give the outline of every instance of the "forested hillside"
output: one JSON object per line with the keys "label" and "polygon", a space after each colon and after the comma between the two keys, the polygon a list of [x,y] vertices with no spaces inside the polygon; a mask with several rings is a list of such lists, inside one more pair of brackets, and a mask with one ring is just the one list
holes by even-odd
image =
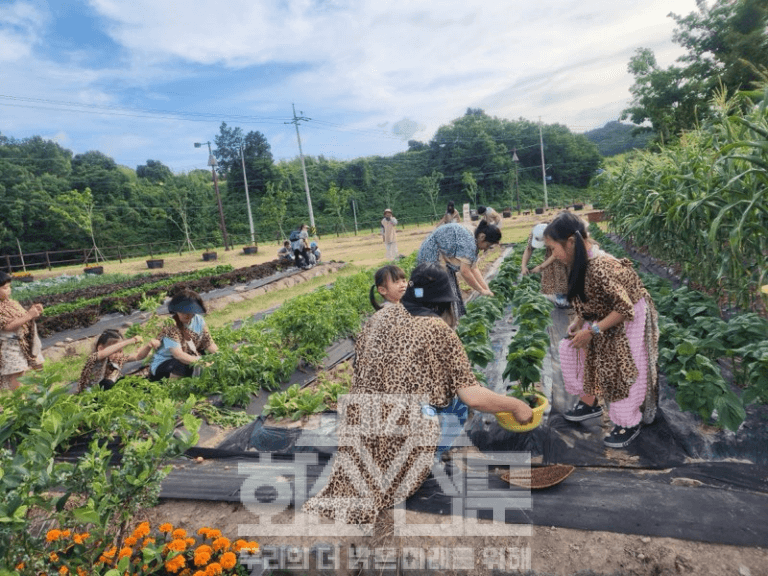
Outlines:
{"label": "forested hillside", "polygon": [[602,127],[584,133],[585,137],[596,145],[601,155],[608,157],[623,153],[636,148],[645,148],[648,142],[653,139],[653,135],[651,131],[637,133],[638,127],[633,125],[623,123],[616,121],[610,121]]}
{"label": "forested hillside", "polygon": [[[18,253],[17,239],[25,253],[39,251],[172,241],[182,244],[188,236],[192,242],[222,243],[211,172],[202,170],[176,175],[157,158],[133,169],[117,165],[113,159],[96,150],[76,155],[54,142],[37,137],[20,140],[0,134],[0,189],[4,209],[0,218],[0,254]],[[389,206],[402,221],[426,220],[441,216],[448,200],[492,205],[498,209],[516,205],[515,174],[517,168],[521,205],[526,211],[543,204],[538,124],[524,119],[513,121],[491,117],[481,110],[469,109],[465,115],[440,128],[429,143],[410,141],[408,151],[389,157],[370,157],[341,161],[320,156],[304,158],[317,228],[323,234],[353,228],[355,212],[360,226],[372,226]],[[240,151],[243,147],[249,193],[258,241],[273,241],[309,217],[300,160],[274,162],[267,139],[259,132],[244,133],[240,128],[222,124],[214,148],[227,229],[237,243],[244,242],[249,229]],[[550,205],[563,205],[579,200],[602,159],[596,146],[582,135],[575,135],[562,125],[542,126]],[[520,162],[512,162],[514,149]]]}

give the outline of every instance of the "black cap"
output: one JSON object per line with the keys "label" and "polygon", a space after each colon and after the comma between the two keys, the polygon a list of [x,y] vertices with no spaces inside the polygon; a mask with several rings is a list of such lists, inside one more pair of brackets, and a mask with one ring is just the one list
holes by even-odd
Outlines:
{"label": "black cap", "polygon": [[168,306],[169,313],[203,314],[206,313],[204,309],[196,299],[184,297],[179,298],[178,295],[171,300]]}
{"label": "black cap", "polygon": [[412,272],[409,281],[407,289],[402,299],[423,304],[446,302],[455,302],[457,298],[451,286],[450,279],[447,272],[440,265],[433,263],[424,263],[417,266]]}

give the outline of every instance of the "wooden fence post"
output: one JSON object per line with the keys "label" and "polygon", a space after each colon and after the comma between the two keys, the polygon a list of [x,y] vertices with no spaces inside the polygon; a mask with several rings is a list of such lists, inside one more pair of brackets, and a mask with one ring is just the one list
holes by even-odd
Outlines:
{"label": "wooden fence post", "polygon": [[120,245],[117,246],[118,258],[121,264],[123,263],[122,258],[120,247]]}
{"label": "wooden fence post", "polygon": [[45,254],[47,266],[49,271],[53,270],[52,269],[51,263],[49,258],[49,254],[47,250],[45,253]]}
{"label": "wooden fence post", "polygon": [[6,254],[5,256],[6,260],[6,264],[8,269],[8,273],[11,274],[12,272],[12,268],[9,255]]}

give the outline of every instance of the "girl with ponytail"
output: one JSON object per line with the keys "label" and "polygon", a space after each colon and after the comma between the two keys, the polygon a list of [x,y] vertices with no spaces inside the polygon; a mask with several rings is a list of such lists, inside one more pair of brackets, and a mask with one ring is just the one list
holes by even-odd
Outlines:
{"label": "girl with ponytail", "polygon": [[581,397],[575,407],[563,415],[567,421],[578,422],[600,416],[603,410],[598,401],[598,396],[609,404],[609,416],[614,425],[613,431],[604,439],[605,446],[623,449],[639,435],[641,423],[650,424],[654,420],[658,399],[657,361],[658,357],[658,320],[653,301],[628,259],[619,260],[601,250],[589,239],[584,221],[570,212],[562,212],[544,230],[544,243],[568,269],[568,297],[577,316],[568,328],[568,336],[560,343],[560,361],[566,391]]}

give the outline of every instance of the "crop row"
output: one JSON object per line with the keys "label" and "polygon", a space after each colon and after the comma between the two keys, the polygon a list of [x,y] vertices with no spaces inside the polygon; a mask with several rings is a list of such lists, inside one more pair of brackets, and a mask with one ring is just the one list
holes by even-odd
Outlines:
{"label": "crop row", "polygon": [[[694,412],[706,420],[716,411],[718,424],[736,431],[745,417],[744,405],[768,402],[768,321],[753,313],[734,314],[726,321],[721,318],[717,302],[710,296],[684,286],[673,289],[670,283],[654,275],[641,274],[644,284],[649,291],[659,313],[659,359],[660,367],[670,385],[676,388],[676,401],[682,410]],[[628,257],[622,247],[612,241],[596,227],[592,226],[589,232],[608,252],[618,257]],[[740,395],[732,388],[723,376],[719,362],[731,363],[735,385],[743,391]]]}
{"label": "crop row", "polygon": [[46,308],[44,314],[37,322],[39,333],[44,337],[63,330],[89,326],[97,322],[100,316],[114,312],[127,313],[139,309],[155,309],[165,297],[171,296],[186,288],[201,293],[232,285],[245,283],[275,274],[280,268],[276,261],[261,264],[233,270],[231,266],[226,265],[173,276],[123,289],[113,286],[109,296],[104,295],[60,304]]}

